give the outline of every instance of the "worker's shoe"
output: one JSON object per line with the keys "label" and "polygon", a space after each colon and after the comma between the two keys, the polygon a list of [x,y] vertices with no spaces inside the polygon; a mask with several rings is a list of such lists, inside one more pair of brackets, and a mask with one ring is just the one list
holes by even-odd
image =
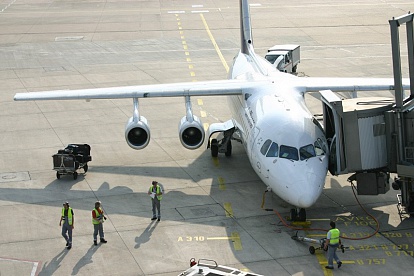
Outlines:
{"label": "worker's shoe", "polygon": [[342,264],[342,262],[340,260],[338,263],[338,268],[340,268]]}
{"label": "worker's shoe", "polygon": [[95,247],[96,246],[98,245],[96,239],[94,242]]}
{"label": "worker's shoe", "polygon": [[160,219],[160,218],[158,218],[157,220],[159,223]]}
{"label": "worker's shoe", "polygon": [[67,247],[68,251],[69,250],[73,247],[72,246],[70,243]]}
{"label": "worker's shoe", "polygon": [[103,238],[101,238],[100,241],[102,243],[107,243],[107,241]]}
{"label": "worker's shoe", "polygon": [[66,244],[66,248],[69,244],[69,243],[67,240]]}
{"label": "worker's shoe", "polygon": [[152,217],[151,219],[152,221],[158,219],[156,217]]}
{"label": "worker's shoe", "polygon": [[333,267],[329,266],[325,266],[326,269],[335,269]]}

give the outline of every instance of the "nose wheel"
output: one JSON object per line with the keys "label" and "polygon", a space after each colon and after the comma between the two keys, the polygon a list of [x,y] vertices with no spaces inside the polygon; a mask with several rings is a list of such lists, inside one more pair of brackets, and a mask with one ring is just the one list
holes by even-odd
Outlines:
{"label": "nose wheel", "polygon": [[291,221],[306,221],[306,210],[303,208],[292,208],[290,212],[290,217]]}

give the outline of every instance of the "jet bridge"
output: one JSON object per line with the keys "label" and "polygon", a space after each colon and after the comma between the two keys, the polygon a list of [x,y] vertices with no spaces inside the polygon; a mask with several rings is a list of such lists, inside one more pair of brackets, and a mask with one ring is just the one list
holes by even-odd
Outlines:
{"label": "jet bridge", "polygon": [[[401,219],[403,215],[414,216],[414,65],[413,14],[408,14],[403,16],[390,20],[395,94],[395,99],[381,97],[355,98],[342,100],[330,90],[320,91],[323,106],[324,126],[330,149],[329,172],[334,175],[354,173],[348,180],[357,182],[357,190],[359,195],[373,195],[384,194],[389,190],[391,181],[393,189],[402,191],[397,197],[398,202],[397,207]],[[406,23],[410,88],[410,95],[405,98],[402,83],[401,62],[399,36],[399,27]],[[390,173],[397,174],[392,182]]]}

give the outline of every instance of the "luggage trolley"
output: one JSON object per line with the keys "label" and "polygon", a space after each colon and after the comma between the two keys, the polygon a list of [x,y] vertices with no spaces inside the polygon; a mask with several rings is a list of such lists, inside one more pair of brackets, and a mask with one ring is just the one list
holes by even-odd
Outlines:
{"label": "luggage trolley", "polygon": [[66,148],[62,150],[58,150],[58,153],[53,155],[53,161],[54,169],[56,172],[56,176],[59,180],[61,175],[72,174],[74,179],[76,180],[78,176],[77,170],[82,168],[86,174],[88,170],[88,162],[92,160],[90,153],[91,147],[87,144],[69,144]]}

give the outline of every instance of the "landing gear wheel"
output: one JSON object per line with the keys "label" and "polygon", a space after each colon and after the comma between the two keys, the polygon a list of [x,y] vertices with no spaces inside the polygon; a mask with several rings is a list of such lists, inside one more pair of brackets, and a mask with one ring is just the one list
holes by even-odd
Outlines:
{"label": "landing gear wheel", "polygon": [[58,172],[56,172],[56,178],[59,179],[60,179],[60,173]]}
{"label": "landing gear wheel", "polygon": [[211,153],[212,157],[217,157],[218,155],[218,143],[217,139],[212,139],[211,144]]}
{"label": "landing gear wheel", "polygon": [[314,246],[310,246],[309,249],[310,254],[312,254],[312,256],[315,252],[316,251]]}
{"label": "landing gear wheel", "polygon": [[88,171],[88,166],[86,163],[83,168],[85,173]]}
{"label": "landing gear wheel", "polygon": [[232,153],[232,147],[231,140],[229,140],[227,144],[227,149],[225,153],[226,158],[227,157],[230,157]]}
{"label": "landing gear wheel", "polygon": [[297,213],[296,209],[292,208],[290,211],[290,217],[291,221],[296,221],[297,219]]}
{"label": "landing gear wheel", "polygon": [[73,177],[75,181],[76,180],[78,176],[78,173],[76,171],[73,173]]}
{"label": "landing gear wheel", "polygon": [[302,207],[299,211],[298,218],[299,221],[306,221],[306,210],[303,208]]}

